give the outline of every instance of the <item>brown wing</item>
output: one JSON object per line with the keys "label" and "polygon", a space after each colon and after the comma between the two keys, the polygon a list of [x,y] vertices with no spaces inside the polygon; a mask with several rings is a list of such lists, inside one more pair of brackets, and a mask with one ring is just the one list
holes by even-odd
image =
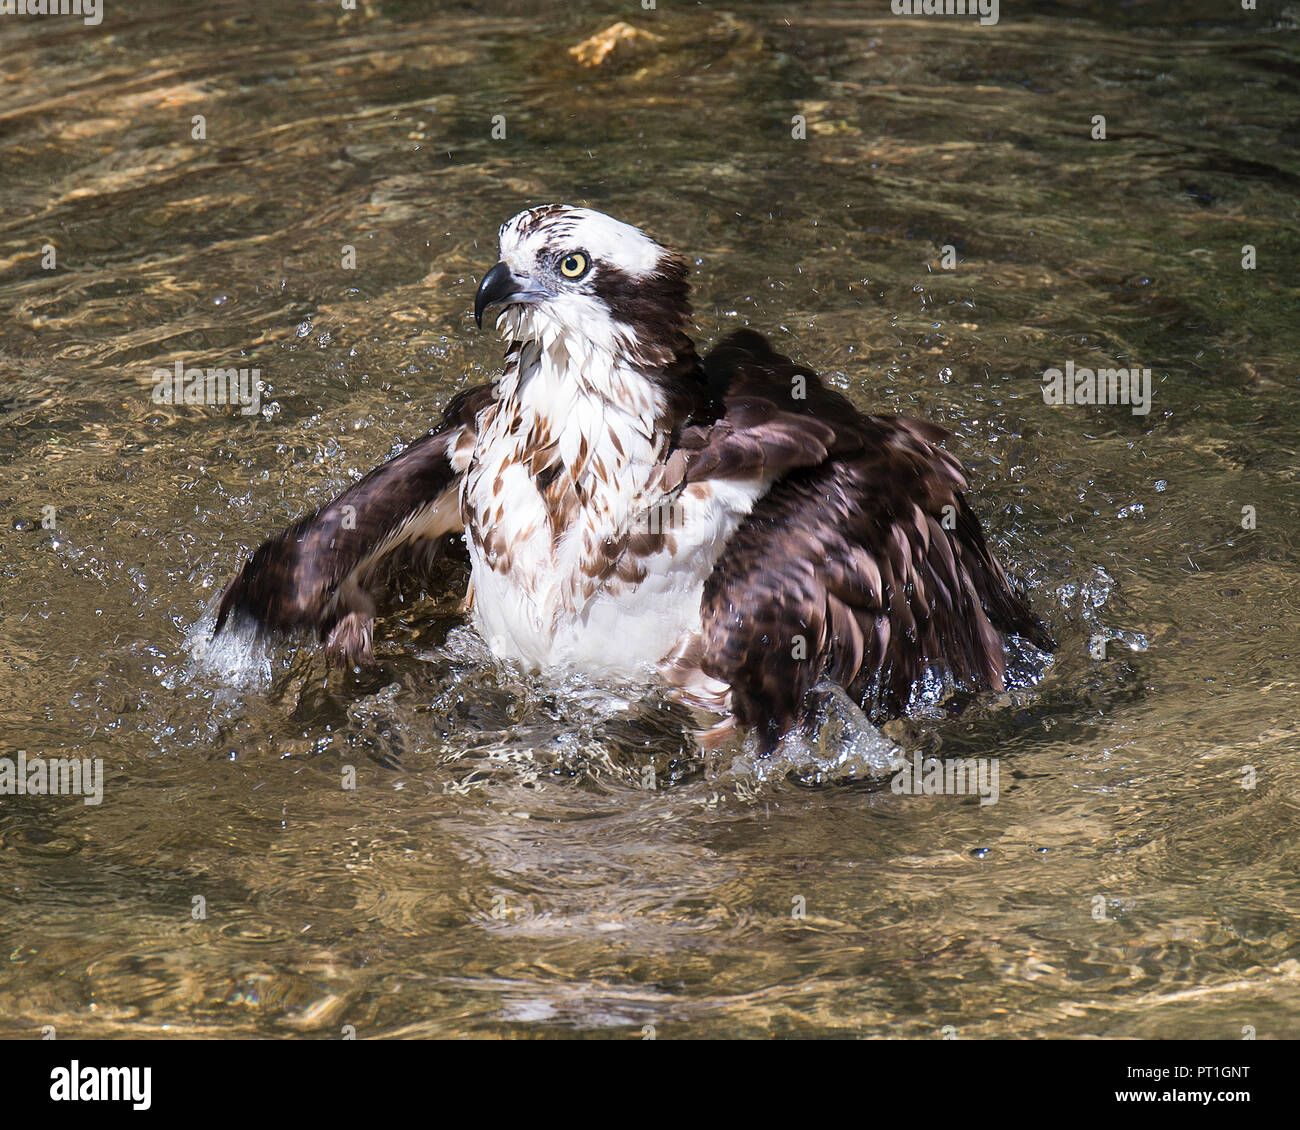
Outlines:
{"label": "brown wing", "polygon": [[[701,636],[676,662],[693,661],[708,679],[729,686],[731,709],[737,721],[754,728],[765,751],[807,716],[810,689],[825,675],[889,716],[903,712],[916,682],[930,669],[945,671],[973,689],[1002,687],[1004,635],[1018,634],[1047,649],[1052,643],[990,553],[977,520],[964,499],[965,477],[957,460],[938,445],[948,434],[931,423],[891,416],[864,416],[809,372],[773,352],[762,337],[746,330],[729,338],[703,362],[728,407],[721,421],[702,434],[682,436],[688,453],[686,478],[745,477],[788,467],[729,540],[704,588]],[[741,404],[739,423],[751,418],[765,391],[769,402],[769,423],[728,429],[733,403]],[[803,377],[804,400],[792,399],[793,377]]]}
{"label": "brown wing", "polygon": [[320,510],[301,519],[260,546],[222,593],[214,633],[220,632],[231,616],[249,618],[265,631],[305,626],[317,630],[333,661],[344,664],[370,660],[375,602],[371,587],[378,570],[398,556],[411,556],[435,547],[440,537],[461,528],[458,500],[459,475],[453,468],[453,453],[472,441],[477,414],[492,401],[491,390],[485,386],[462,392],[449,403],[440,426],[367,475]]}

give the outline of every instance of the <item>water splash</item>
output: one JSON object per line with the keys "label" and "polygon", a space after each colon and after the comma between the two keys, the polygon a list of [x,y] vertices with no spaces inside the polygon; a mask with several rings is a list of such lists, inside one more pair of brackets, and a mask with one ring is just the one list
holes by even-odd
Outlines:
{"label": "water splash", "polygon": [[814,722],[807,732],[797,731],[786,736],[772,753],[766,756],[759,755],[754,737],[745,737],[743,753],[732,763],[730,773],[748,775],[759,783],[793,776],[804,783],[817,784],[833,781],[881,778],[894,772],[905,763],[906,753],[873,725],[861,709],[840,685],[823,681],[813,689],[818,701]]}
{"label": "water splash", "polygon": [[270,688],[272,680],[272,653],[270,640],[259,636],[253,624],[236,618],[229,621],[220,635],[213,637],[219,593],[209,600],[200,617],[184,633],[184,651],[188,658],[179,670],[164,676],[162,684],[173,689],[180,682],[187,683],[216,680],[218,687],[213,696],[219,700],[228,700],[246,692],[264,693]]}

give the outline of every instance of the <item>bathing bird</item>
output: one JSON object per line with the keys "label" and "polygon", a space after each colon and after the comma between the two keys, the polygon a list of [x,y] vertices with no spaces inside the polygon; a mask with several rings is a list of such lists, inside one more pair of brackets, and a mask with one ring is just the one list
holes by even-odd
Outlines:
{"label": "bathing bird", "polygon": [[466,610],[496,657],[530,671],[581,672],[598,680],[659,680],[677,700],[706,715],[700,741],[712,749],[740,726],[768,753],[789,733],[811,724],[819,685],[836,683],[878,718],[902,715],[929,674],[976,691],[1002,689],[1011,636],[1050,650],[1049,634],[997,562],[966,498],[967,479],[945,429],[920,419],[864,412],[748,327],[731,333],[700,358],[692,341],[687,261],[638,229],[590,209],[550,204],[521,211],[499,230],[499,260],[482,278],[473,307],[479,327],[489,314],[506,342],[504,366],[495,381],[454,395],[437,426],[331,501],[260,545],[221,594],[215,631],[241,619],[263,633],[309,628],[338,666],[373,663],[373,625],[394,564],[426,566],[449,539],[463,537],[469,561]]}

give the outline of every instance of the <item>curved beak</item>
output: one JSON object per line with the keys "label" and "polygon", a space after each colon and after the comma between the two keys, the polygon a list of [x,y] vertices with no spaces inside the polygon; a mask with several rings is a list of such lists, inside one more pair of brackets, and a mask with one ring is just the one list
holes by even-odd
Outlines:
{"label": "curved beak", "polygon": [[514,276],[506,263],[498,262],[484,275],[477,292],[474,305],[474,313],[477,325],[481,328],[483,312],[493,306],[504,305],[513,297],[521,293],[523,286]]}

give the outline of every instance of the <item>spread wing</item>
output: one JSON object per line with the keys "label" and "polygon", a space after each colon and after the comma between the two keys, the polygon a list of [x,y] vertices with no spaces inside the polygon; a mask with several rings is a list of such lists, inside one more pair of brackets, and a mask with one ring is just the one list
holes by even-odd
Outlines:
{"label": "spread wing", "polygon": [[440,426],[367,475],[328,504],[266,541],[254,552],[221,596],[214,634],[220,632],[232,616],[252,619],[262,631],[309,627],[317,631],[332,661],[344,665],[370,660],[375,610],[373,585],[380,569],[398,558],[413,559],[437,549],[438,539],[461,528],[458,497],[459,471],[472,448],[477,414],[492,402],[491,390],[485,386],[462,392],[449,403]]}
{"label": "spread wing", "polygon": [[810,372],[772,351],[760,334],[745,330],[730,337],[704,360],[705,369],[727,408],[720,421],[708,428],[684,430],[687,479],[776,479],[728,541],[704,587],[701,632],[672,658],[667,675],[703,705],[702,687],[740,723],[755,728],[764,750],[807,717],[809,692],[825,675],[885,715],[900,714],[926,670],[944,671],[973,689],[1001,688],[1004,673],[1003,638],[1012,633],[1050,649],[1048,633],[1007,581],[963,495],[967,485],[960,463],[939,445],[948,434],[934,424],[893,416],[864,416]]}

